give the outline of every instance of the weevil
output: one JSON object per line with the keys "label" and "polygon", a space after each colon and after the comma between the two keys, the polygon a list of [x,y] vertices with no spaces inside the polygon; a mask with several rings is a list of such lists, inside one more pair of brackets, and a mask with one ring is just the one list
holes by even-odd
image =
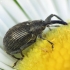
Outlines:
{"label": "weevil", "polygon": [[[36,42],[37,37],[38,35],[41,39],[42,38],[42,34],[43,30],[47,27],[49,27],[49,25],[59,23],[57,24],[67,25],[67,23],[63,21],[60,17],[54,14],[49,15],[43,22],[43,20],[39,20],[29,21],[23,22],[14,26],[8,30],[4,37],[3,41],[4,47],[7,53],[11,55],[15,58],[17,57],[13,56],[13,54],[20,53],[21,53],[22,57],[25,56],[22,54],[22,50],[23,50],[31,45],[35,42]],[[50,20],[53,18],[51,17],[55,17],[54,16],[58,18],[60,20]],[[51,44],[52,44],[49,40],[48,42]],[[17,59],[19,59],[18,57]]]}

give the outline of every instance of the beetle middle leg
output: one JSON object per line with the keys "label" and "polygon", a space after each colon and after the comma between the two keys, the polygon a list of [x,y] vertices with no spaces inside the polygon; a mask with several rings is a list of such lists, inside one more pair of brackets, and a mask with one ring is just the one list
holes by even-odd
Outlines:
{"label": "beetle middle leg", "polygon": [[52,51],[54,47],[53,45],[54,45],[51,41],[47,40],[52,46]]}
{"label": "beetle middle leg", "polygon": [[[37,35],[40,36],[38,37],[44,40],[46,40],[42,35],[42,34]],[[47,40],[52,46],[52,51],[54,47],[53,45],[54,45],[51,41]]]}

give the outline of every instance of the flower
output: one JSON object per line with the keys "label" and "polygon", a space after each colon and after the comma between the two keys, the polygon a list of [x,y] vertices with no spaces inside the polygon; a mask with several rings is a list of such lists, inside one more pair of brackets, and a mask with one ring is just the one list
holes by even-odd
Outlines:
{"label": "flower", "polygon": [[[44,36],[45,38],[45,40],[40,39],[36,39],[38,40],[33,44],[29,47],[31,47],[29,51],[23,55],[25,55],[26,56],[22,59],[24,60],[20,60],[17,65],[16,68],[19,70],[70,70],[70,25],[64,25],[66,26],[62,26],[58,28],[54,29],[50,31]],[[48,40],[53,43],[53,48],[52,50],[52,45],[46,40]],[[23,52],[25,52],[24,50]]]}

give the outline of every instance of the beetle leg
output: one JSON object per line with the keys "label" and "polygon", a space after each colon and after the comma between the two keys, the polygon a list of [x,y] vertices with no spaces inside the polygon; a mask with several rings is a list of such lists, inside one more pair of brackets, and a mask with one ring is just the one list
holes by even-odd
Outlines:
{"label": "beetle leg", "polygon": [[12,67],[13,68],[14,68],[19,60],[24,59],[22,58],[18,58],[13,55],[11,56],[16,59],[17,59],[17,60]]}
{"label": "beetle leg", "polygon": [[16,66],[16,65],[18,61],[23,59],[24,56],[21,50],[20,53],[22,57],[23,58],[18,58],[13,55],[12,56],[17,59],[17,60],[12,67]]}
{"label": "beetle leg", "polygon": [[50,31],[52,30],[48,24],[47,26]]}
{"label": "beetle leg", "polygon": [[[53,48],[53,43],[51,41],[47,40],[52,46],[52,51],[54,47]],[[45,38],[40,35],[39,35],[41,39],[46,40]]]}
{"label": "beetle leg", "polygon": [[17,60],[12,67],[13,68],[14,68],[19,60]]}
{"label": "beetle leg", "polygon": [[52,29],[49,27],[48,28],[51,32]]}
{"label": "beetle leg", "polygon": [[18,60],[22,59],[23,58],[18,58],[13,55],[11,55],[12,57]]}
{"label": "beetle leg", "polygon": [[21,50],[20,49],[20,53],[22,57],[22,58],[15,57],[13,54],[12,57],[18,60],[24,59],[23,58],[24,56]]}
{"label": "beetle leg", "polygon": [[38,37],[44,40],[46,39],[41,35],[43,34],[39,34]]}
{"label": "beetle leg", "polygon": [[54,47],[53,45],[54,45],[51,41],[47,40],[52,46],[52,51]]}
{"label": "beetle leg", "polygon": [[20,53],[23,59],[24,56],[21,49],[20,48]]}
{"label": "beetle leg", "polygon": [[[46,40],[42,35],[42,34],[37,35],[40,36],[38,37],[44,40]],[[52,47],[52,51],[54,47],[53,46],[54,45],[51,41],[47,40],[52,46]]]}

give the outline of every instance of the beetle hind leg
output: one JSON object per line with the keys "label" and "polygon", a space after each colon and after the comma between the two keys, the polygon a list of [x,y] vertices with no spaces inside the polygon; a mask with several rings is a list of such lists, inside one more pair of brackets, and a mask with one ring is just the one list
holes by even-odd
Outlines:
{"label": "beetle hind leg", "polygon": [[20,58],[18,58],[13,55],[11,56],[16,59],[17,59],[17,60],[12,67],[13,69],[15,67],[18,61],[23,59],[24,56],[21,50],[20,53],[22,57]]}
{"label": "beetle hind leg", "polygon": [[19,60],[24,59],[22,58],[18,58],[13,55],[11,56],[16,59],[17,59],[17,60],[12,67],[13,69],[15,67]]}
{"label": "beetle hind leg", "polygon": [[15,67],[19,60],[17,60],[12,67],[13,69]]}
{"label": "beetle hind leg", "polygon": [[11,55],[12,57],[18,60],[21,60],[23,58],[19,58],[13,55]]}

